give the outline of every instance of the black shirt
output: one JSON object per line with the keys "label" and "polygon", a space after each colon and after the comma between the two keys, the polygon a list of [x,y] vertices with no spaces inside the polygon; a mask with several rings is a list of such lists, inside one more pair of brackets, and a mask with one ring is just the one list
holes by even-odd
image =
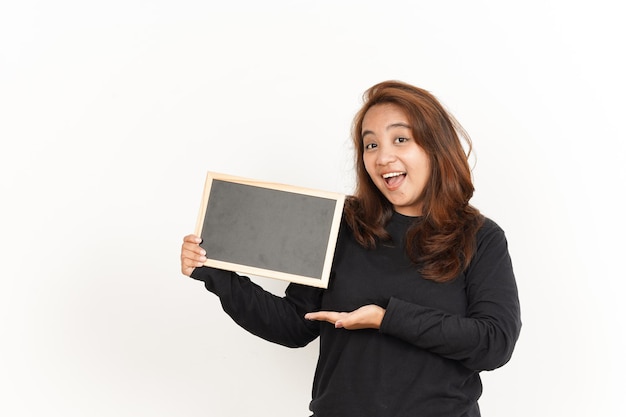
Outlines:
{"label": "black shirt", "polygon": [[[474,417],[480,415],[477,402],[482,390],[479,374],[481,370],[494,369],[506,363],[510,358],[521,327],[519,304],[516,286],[504,232],[488,218],[477,234],[477,249],[469,267],[453,281],[441,284],[422,278],[416,266],[409,261],[404,249],[404,236],[411,223],[420,220],[395,213],[386,228],[392,237],[392,242],[380,243],[376,249],[368,250],[357,244],[345,223],[340,231],[329,286],[326,290],[295,284],[288,285],[285,297],[279,297],[265,291],[247,278],[228,272],[205,267],[194,270],[192,277],[203,280],[207,289],[219,296],[224,310],[240,325],[252,333],[273,342],[292,347],[303,346],[320,336],[320,353],[313,385],[311,408],[316,417],[390,417],[395,416],[444,417]],[[335,329],[333,325],[305,320],[304,313],[321,310],[351,311],[368,304],[376,304],[387,309],[380,329],[357,330]]]}

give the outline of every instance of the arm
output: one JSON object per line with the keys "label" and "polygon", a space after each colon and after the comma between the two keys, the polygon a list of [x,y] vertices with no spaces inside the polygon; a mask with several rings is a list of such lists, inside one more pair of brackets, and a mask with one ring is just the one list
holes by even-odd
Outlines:
{"label": "arm", "polygon": [[447,358],[459,361],[465,366],[474,370],[490,370],[503,365],[510,359],[521,328],[520,311],[516,284],[504,232],[492,222],[479,236],[477,251],[466,273],[468,307],[464,316],[450,314],[442,311],[406,302],[397,298],[392,298],[387,307],[380,329],[382,333],[400,338],[416,346],[430,351]]}
{"label": "arm", "polygon": [[493,222],[480,232],[476,254],[466,272],[468,306],[465,315],[457,315],[405,301],[393,296],[385,309],[375,305],[367,305],[351,312],[321,311],[305,315],[308,320],[327,321],[339,328],[354,330],[367,328],[379,329],[381,333],[401,339],[418,347],[460,362],[465,366],[474,370],[494,369],[506,363],[510,358],[521,327],[519,304],[515,280],[504,234]]}
{"label": "arm", "polygon": [[304,313],[320,308],[322,289],[293,284],[287,288],[285,297],[279,297],[264,290],[249,279],[232,272],[201,266],[206,259],[204,251],[199,245],[200,241],[198,237],[191,235],[185,238],[181,254],[181,267],[183,274],[204,282],[207,289],[218,296],[225,312],[238,324],[249,332],[269,341],[289,347],[303,347],[319,335],[319,325],[304,319]]}

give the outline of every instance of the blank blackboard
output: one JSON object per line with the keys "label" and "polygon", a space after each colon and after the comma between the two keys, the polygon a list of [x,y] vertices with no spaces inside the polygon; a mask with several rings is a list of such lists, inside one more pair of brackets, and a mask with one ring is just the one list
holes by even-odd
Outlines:
{"label": "blank blackboard", "polygon": [[210,172],[207,175],[201,208],[195,233],[203,239],[201,245],[207,252],[207,266],[272,278],[280,279],[323,288],[327,287],[345,196],[340,194],[281,184],[271,183]]}

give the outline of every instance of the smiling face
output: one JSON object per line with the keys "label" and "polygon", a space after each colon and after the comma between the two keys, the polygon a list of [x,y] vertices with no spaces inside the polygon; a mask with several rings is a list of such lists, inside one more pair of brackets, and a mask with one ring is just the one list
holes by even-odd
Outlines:
{"label": "smiling face", "polygon": [[402,108],[394,104],[386,103],[372,106],[365,115],[363,121],[361,135],[363,142],[363,159],[365,168],[373,182],[398,213],[409,216],[421,216],[423,204],[422,198],[430,175],[430,161],[428,155],[418,144],[413,136],[408,118]]}

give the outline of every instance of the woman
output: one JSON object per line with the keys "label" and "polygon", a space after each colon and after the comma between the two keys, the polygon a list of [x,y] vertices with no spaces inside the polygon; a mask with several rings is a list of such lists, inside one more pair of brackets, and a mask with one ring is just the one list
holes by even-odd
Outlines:
{"label": "woman", "polygon": [[355,195],[347,200],[329,285],[325,290],[290,283],[282,299],[265,291],[244,276],[201,266],[206,259],[198,236],[185,236],[181,254],[182,273],[205,282],[206,289],[218,295],[225,311],[242,327],[266,340],[292,347],[303,346],[320,336],[320,351],[310,406],[315,417],[480,416],[478,401],[482,391],[479,371],[498,368],[510,360],[521,326],[517,289],[503,230],[468,203],[474,190],[466,154],[459,138],[460,133],[470,143],[462,128],[430,93],[405,83],[390,81],[375,85],[366,92],[362,109],[355,116],[353,131],[356,158],[357,184]]}

